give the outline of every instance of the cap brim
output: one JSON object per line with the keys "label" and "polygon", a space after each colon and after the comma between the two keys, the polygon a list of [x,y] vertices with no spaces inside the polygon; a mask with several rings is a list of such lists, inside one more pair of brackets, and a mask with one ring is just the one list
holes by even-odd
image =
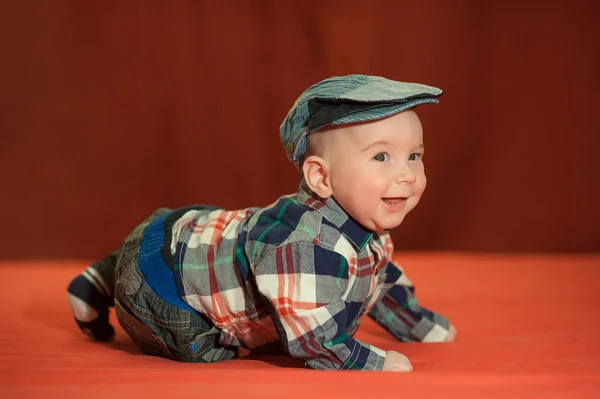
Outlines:
{"label": "cap brim", "polygon": [[423,98],[419,99],[415,99],[404,103],[370,109],[362,110],[359,112],[342,117],[331,123],[330,125],[339,125],[371,121],[382,119],[415,107],[422,104],[431,103],[439,104],[439,100],[435,98]]}

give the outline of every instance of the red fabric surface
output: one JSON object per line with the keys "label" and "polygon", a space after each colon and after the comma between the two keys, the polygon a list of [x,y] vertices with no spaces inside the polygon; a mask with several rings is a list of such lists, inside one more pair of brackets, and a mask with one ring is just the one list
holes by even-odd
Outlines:
{"label": "red fabric surface", "polygon": [[79,332],[68,309],[65,290],[70,279],[87,265],[85,261],[0,262],[0,315],[0,398],[162,398],[191,397],[214,398],[299,398],[322,397],[367,398],[378,397],[427,398],[531,398],[600,398],[600,294],[598,287],[600,256],[426,254],[411,253],[398,256],[416,286],[421,303],[450,317],[459,330],[457,342],[447,344],[400,344],[367,318],[361,326],[357,337],[383,348],[401,351],[412,359],[415,371],[408,374],[373,372],[326,372],[303,369],[300,363],[280,356],[249,357],[211,365],[180,363],[142,355],[117,325],[117,341],[108,345],[92,342]]}

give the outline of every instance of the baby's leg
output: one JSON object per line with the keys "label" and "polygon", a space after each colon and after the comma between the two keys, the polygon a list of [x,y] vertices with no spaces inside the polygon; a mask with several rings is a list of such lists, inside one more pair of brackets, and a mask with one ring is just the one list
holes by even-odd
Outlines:
{"label": "baby's leg", "polygon": [[[91,265],[83,272],[72,280],[67,290],[68,294],[68,301],[78,326],[87,335],[98,341],[111,341],[114,336],[114,329],[109,323],[109,307],[114,307],[115,287],[115,271],[118,257],[120,250],[115,250],[101,260]],[[167,208],[159,208],[151,216],[135,228],[131,235],[139,236],[147,224],[156,217],[169,211]]]}
{"label": "baby's leg", "polygon": [[123,329],[140,350],[147,354],[185,362],[213,362],[230,359],[236,356],[238,349],[220,344],[220,332],[208,317],[199,314],[180,297],[173,272],[168,263],[171,259],[160,250],[166,243],[155,240],[156,228],[149,225],[158,218],[169,212],[165,209],[160,209],[139,225],[126,237],[121,246],[114,273],[114,301],[116,318]]}
{"label": "baby's leg", "polygon": [[84,271],[72,280],[67,289],[68,302],[77,324],[80,329],[87,335],[98,341],[111,341],[114,337],[114,329],[109,323],[109,307],[114,306],[114,276],[117,254],[116,250],[101,260],[91,265]]}

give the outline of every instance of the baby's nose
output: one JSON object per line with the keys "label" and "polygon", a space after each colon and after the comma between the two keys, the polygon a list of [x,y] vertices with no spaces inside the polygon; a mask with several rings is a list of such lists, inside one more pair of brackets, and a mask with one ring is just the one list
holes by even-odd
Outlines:
{"label": "baby's nose", "polygon": [[404,165],[399,168],[399,169],[396,181],[399,183],[410,184],[411,184],[415,183],[416,179],[416,175],[410,166],[411,165]]}

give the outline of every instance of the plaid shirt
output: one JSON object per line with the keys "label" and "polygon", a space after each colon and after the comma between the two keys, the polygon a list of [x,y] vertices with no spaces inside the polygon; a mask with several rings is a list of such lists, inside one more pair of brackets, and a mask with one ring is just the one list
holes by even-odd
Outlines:
{"label": "plaid shirt", "polygon": [[295,358],[303,359],[308,367],[316,369],[351,369],[382,370],[386,351],[353,338],[365,313],[401,341],[442,341],[448,333],[449,322],[444,318],[418,305],[412,285],[400,267],[391,263],[394,248],[388,233],[368,231],[351,219],[332,198],[325,200],[314,196],[302,181],[297,194],[285,196],[266,208],[253,208],[231,211],[202,206],[176,211],[171,215],[172,235],[169,239],[176,285],[182,300],[196,311],[208,317],[221,331],[220,342],[225,345],[241,346],[252,349],[279,340],[288,354]]}

